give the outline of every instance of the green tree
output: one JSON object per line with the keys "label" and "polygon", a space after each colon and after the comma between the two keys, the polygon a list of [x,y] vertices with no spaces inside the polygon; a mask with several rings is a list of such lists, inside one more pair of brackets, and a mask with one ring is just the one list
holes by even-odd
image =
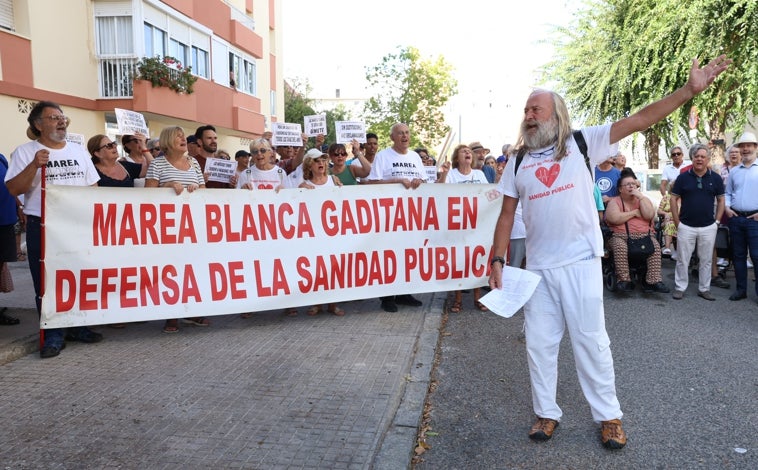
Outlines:
{"label": "green tree", "polygon": [[753,59],[758,49],[758,20],[755,1],[699,0],[684,2],[673,0],[596,0],[577,14],[573,26],[559,30],[560,40],[556,45],[559,58],[547,67],[547,77],[558,79],[568,102],[589,124],[611,122],[625,117],[683,85],[687,80],[690,62],[696,57],[705,62],[723,53],[735,60],[736,67],[720,77],[716,83],[663,121],[643,132],[650,168],[658,165],[658,147],[661,140],[671,145],[688,129],[688,119],[691,108],[696,106],[700,117],[698,131],[712,140],[722,138],[726,130],[737,132],[745,125],[748,116],[758,111],[758,66]]}
{"label": "green tree", "polygon": [[443,107],[457,91],[457,82],[452,76],[452,66],[442,57],[431,59],[422,58],[419,50],[413,47],[406,47],[385,56],[378,65],[368,68],[366,78],[374,95],[366,103],[363,117],[368,129],[379,136],[380,146],[386,146],[389,142],[390,127],[397,122],[407,123],[411,131],[411,146],[433,146],[439,144],[450,129],[444,122]]}
{"label": "green tree", "polygon": [[308,97],[311,91],[311,89],[307,81],[294,80],[291,85],[285,87],[285,122],[292,123],[299,123],[303,126],[304,117],[317,114],[324,113],[326,117],[328,134],[325,137],[325,143],[332,143],[336,141],[335,128],[334,122],[348,120],[348,112],[342,105],[338,105],[336,108],[319,112],[314,109],[314,101]]}

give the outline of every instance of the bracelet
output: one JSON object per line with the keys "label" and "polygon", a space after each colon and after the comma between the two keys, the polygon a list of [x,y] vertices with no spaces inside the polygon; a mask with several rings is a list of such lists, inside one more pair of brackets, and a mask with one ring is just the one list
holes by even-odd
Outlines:
{"label": "bracelet", "polygon": [[493,266],[495,262],[500,262],[502,266],[505,266],[505,260],[503,257],[499,256],[495,256],[491,258],[490,266]]}

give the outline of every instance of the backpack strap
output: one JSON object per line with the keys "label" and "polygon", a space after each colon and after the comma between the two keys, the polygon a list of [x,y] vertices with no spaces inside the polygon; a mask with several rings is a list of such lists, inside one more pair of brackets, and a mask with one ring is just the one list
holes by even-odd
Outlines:
{"label": "backpack strap", "polygon": [[[582,130],[575,130],[572,134],[575,141],[580,151],[584,158],[588,170],[592,175],[592,171],[588,154],[588,148],[585,140],[581,131]],[[516,158],[515,166],[514,175],[517,174],[520,165],[526,153],[526,149],[522,146],[518,151]]]}

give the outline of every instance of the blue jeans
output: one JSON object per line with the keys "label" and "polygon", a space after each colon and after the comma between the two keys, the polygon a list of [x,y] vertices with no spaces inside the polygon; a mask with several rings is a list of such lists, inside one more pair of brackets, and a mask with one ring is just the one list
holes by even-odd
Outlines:
{"label": "blue jeans", "polygon": [[[728,220],[733,254],[733,259],[737,289],[738,292],[747,292],[747,253],[749,248],[750,255],[754,268],[754,275],[758,273],[758,221],[749,218],[738,216],[734,216]],[[758,296],[758,283],[755,289]]]}
{"label": "blue jeans", "polygon": [[[41,287],[41,269],[40,265],[41,251],[41,221],[39,217],[31,216],[27,216],[26,234],[27,252],[27,258],[33,283],[35,294],[35,298],[38,315],[41,315],[41,297],[40,293]],[[44,335],[44,346],[53,346],[58,348],[62,347],[64,340],[64,329],[57,328],[55,329],[46,329]]]}

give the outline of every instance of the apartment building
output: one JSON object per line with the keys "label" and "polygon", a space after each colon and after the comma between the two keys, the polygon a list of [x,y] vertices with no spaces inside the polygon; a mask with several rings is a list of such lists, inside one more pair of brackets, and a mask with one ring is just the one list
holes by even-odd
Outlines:
{"label": "apartment building", "polygon": [[[165,126],[180,125],[190,134],[199,124],[212,124],[218,129],[219,148],[232,152],[247,147],[250,139],[257,138],[275,121],[284,121],[284,94],[282,70],[280,0],[0,0],[0,115],[5,126],[0,135],[0,153],[7,155],[17,146],[26,141],[26,114],[37,101],[50,100],[59,103],[72,121],[68,131],[88,137],[102,132],[117,140],[119,136],[114,108],[132,110],[144,115],[152,137],[156,137]],[[190,95],[134,78],[136,66],[143,57],[174,57],[197,78]],[[172,74],[181,72],[177,64],[170,64]]]}

